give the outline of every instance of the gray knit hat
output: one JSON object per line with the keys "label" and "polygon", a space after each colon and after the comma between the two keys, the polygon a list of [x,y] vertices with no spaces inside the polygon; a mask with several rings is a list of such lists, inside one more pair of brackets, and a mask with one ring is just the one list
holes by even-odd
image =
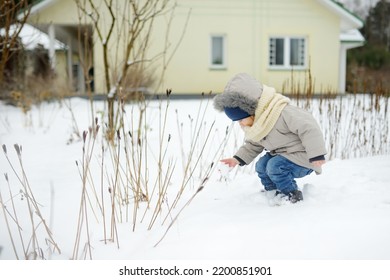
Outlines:
{"label": "gray knit hat", "polygon": [[244,73],[239,73],[232,78],[227,84],[224,89],[223,93],[217,95],[213,100],[214,108],[219,111],[225,111],[225,108],[238,108],[246,112],[250,115],[254,115],[256,110],[257,104],[263,90],[263,85],[258,81],[254,78],[248,74]]}

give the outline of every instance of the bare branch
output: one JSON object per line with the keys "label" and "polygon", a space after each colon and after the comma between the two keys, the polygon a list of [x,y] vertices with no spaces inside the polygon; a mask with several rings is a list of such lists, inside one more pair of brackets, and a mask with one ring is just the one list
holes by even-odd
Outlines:
{"label": "bare branch", "polygon": [[12,0],[7,1],[2,1],[2,4],[0,6],[0,28],[3,28],[4,32],[4,35],[0,35],[0,51],[2,54],[0,58],[0,85],[4,78],[4,71],[7,63],[13,54],[18,48],[16,48],[17,43],[20,33],[30,14],[30,8],[27,0],[22,0],[18,1]]}

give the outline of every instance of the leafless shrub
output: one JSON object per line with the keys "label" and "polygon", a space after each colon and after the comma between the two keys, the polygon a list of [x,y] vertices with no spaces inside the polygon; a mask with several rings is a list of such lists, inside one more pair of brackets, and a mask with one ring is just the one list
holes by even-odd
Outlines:
{"label": "leafless shrub", "polygon": [[354,94],[321,96],[316,98],[295,100],[297,106],[302,107],[312,112],[315,117],[318,121],[323,131],[328,152],[327,157],[330,159],[339,158],[343,159],[372,156],[390,153],[390,144],[388,140],[390,136],[389,117],[388,109],[389,107],[389,97],[380,93],[376,94]]}
{"label": "leafless shrub", "polygon": [[[167,90],[166,96],[154,101],[152,108],[150,101],[145,100],[128,105],[122,101],[118,101],[120,129],[116,131],[115,146],[110,142],[105,142],[105,126],[100,130],[93,130],[93,126],[100,127],[97,121],[83,135],[82,159],[77,162],[82,183],[79,222],[75,242],[73,259],[84,258],[92,258],[92,254],[88,228],[92,216],[101,221],[103,240],[120,246],[117,228],[117,223],[130,223],[134,232],[141,223],[146,223],[147,229],[152,231],[158,220],[162,224],[170,220],[172,216],[182,212],[184,207],[188,206],[192,199],[186,203],[181,203],[193,189],[192,185],[200,180],[200,186],[195,193],[204,188],[215,167],[211,162],[217,161],[223,151],[226,138],[231,134],[227,131],[222,145],[218,142],[218,149],[210,149],[210,145],[217,145],[215,141],[221,139],[212,139],[215,132],[214,123],[208,124],[205,119],[206,113],[209,109],[210,98],[206,98],[200,102],[198,113],[195,120],[187,120],[194,126],[188,125],[185,132],[171,133],[169,123],[173,116],[169,98],[171,91]],[[189,146],[182,146],[183,154],[177,153],[177,144],[184,141],[178,137],[186,137],[181,133],[190,133],[193,139]],[[176,172],[178,168],[176,164],[181,155],[183,164],[184,172]],[[151,117],[157,125],[151,128]],[[97,143],[105,143],[100,149],[96,147]],[[100,158],[98,163],[93,158]],[[179,177],[180,184],[175,183]],[[205,156],[207,150],[211,151]],[[151,136],[155,141],[150,141]]]}

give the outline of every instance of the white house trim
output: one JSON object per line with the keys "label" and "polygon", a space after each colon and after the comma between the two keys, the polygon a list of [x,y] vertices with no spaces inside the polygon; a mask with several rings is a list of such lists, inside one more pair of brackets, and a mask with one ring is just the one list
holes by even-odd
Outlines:
{"label": "white house trim", "polygon": [[[28,50],[32,50],[38,46],[38,45],[42,45],[45,49],[49,49],[51,43],[48,34],[41,31],[28,24],[24,24],[19,34],[19,36],[24,46]],[[54,40],[52,47],[56,50],[66,50],[67,46],[58,40]],[[10,34],[14,34],[18,29],[18,25],[12,25],[9,30]],[[0,30],[0,34],[3,35],[6,33],[4,28]]]}
{"label": "white house trim", "polygon": [[[353,29],[346,32],[341,33],[339,38],[342,43],[349,43],[351,44],[356,43],[360,44],[355,47],[361,46],[362,42],[363,44],[365,40],[363,36],[360,32],[360,31],[356,29]],[[353,49],[353,46],[352,47]]]}
{"label": "white house trim", "polygon": [[[34,14],[54,4],[58,1],[56,0],[44,0],[40,2],[31,7],[30,15]],[[23,16],[21,15],[17,17],[19,18]]]}
{"label": "white house trim", "polygon": [[341,19],[340,24],[340,30],[343,31],[347,31],[353,29],[359,29],[363,27],[363,21],[332,0],[316,0],[336,14],[340,16]]}

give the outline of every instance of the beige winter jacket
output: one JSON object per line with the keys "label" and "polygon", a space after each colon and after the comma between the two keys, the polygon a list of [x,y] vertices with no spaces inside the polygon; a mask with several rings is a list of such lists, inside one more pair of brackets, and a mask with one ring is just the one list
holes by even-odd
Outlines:
{"label": "beige winter jacket", "polygon": [[265,149],[273,155],[281,155],[293,162],[299,165],[312,169],[318,174],[322,172],[321,167],[316,167],[310,163],[310,159],[326,154],[326,150],[323,136],[321,130],[316,121],[311,114],[301,109],[288,104],[283,110],[275,125],[266,137],[257,142],[247,141],[237,152],[235,156],[238,157],[247,164],[251,163],[261,152]]}

